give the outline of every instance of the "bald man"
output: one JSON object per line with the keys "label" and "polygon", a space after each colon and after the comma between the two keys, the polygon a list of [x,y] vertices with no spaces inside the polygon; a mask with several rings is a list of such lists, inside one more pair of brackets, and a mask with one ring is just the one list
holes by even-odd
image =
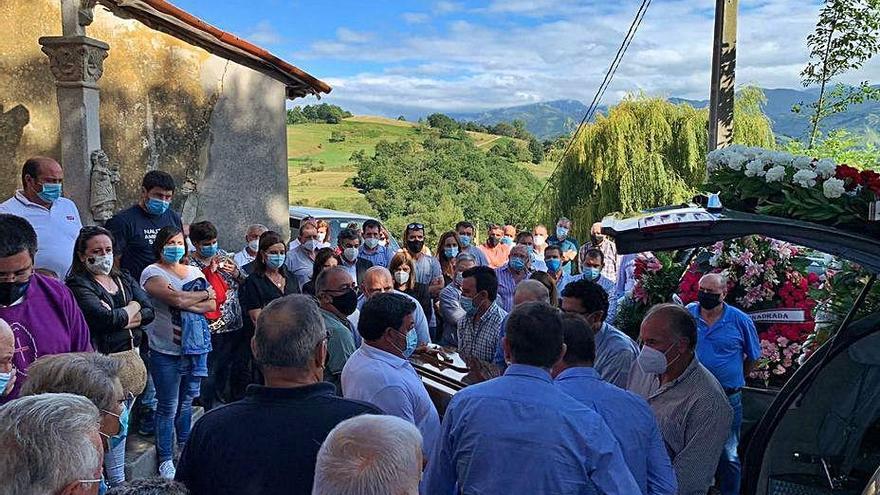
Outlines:
{"label": "bald man", "polygon": [[4,320],[0,318],[0,398],[6,395],[13,389],[16,379],[17,374],[12,360],[15,348],[15,338],[12,330],[8,323]]}
{"label": "bald man", "polygon": [[[549,290],[540,282],[536,280],[528,279],[519,283],[516,287],[513,298],[513,306],[514,308],[528,302],[540,302],[550,304]],[[507,366],[504,355],[502,340],[506,335],[506,331],[507,315],[502,323],[495,355],[493,362],[503,371]]]}
{"label": "bald man", "polygon": [[722,495],[740,494],[741,466],[737,451],[742,419],[742,388],[745,384],[745,377],[751,370],[755,360],[759,359],[761,352],[760,343],[755,326],[750,317],[740,310],[724,303],[728,289],[726,280],[720,274],[712,273],[702,277],[699,283],[698,301],[690,304],[687,308],[696,322],[698,332],[696,354],[700,361],[716,378],[724,389],[734,413],[731,430],[723,450],[716,475]]}
{"label": "bald man", "polygon": [[388,269],[382,266],[372,266],[364,274],[363,282],[361,286],[364,296],[359,299],[358,304],[358,309],[361,309],[365,301],[376,295],[381,293],[392,292],[404,295],[410,300],[416,303],[416,308],[412,314],[419,343],[419,347],[424,346],[431,342],[427,319],[421,306],[416,299],[402,292],[393,289],[394,283],[392,275]]}
{"label": "bald man", "polygon": [[26,219],[33,227],[37,234],[39,248],[34,261],[34,267],[63,280],[67,275],[71,264],[75,241],[82,226],[79,213],[75,204],[69,199],[62,197],[63,169],[57,161],[48,157],[37,156],[29,159],[23,165],[21,175],[22,189],[17,190],[13,197],[0,204],[0,213],[9,213]]}

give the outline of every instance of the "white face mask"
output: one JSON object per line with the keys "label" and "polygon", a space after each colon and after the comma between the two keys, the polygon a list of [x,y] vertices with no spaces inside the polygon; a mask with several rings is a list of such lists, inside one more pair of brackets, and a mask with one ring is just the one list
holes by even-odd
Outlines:
{"label": "white face mask", "polygon": [[316,240],[311,239],[306,241],[306,242],[302,244],[305,250],[310,251],[314,251],[318,248],[319,242],[320,241]]}
{"label": "white face mask", "polygon": [[[666,354],[662,351],[658,350],[644,344],[637,358],[637,362],[641,370],[647,374],[664,374],[671,363],[667,359]],[[669,347],[666,352],[674,346],[674,344]],[[677,356],[672,362],[678,359]]]}
{"label": "white face mask", "polygon": [[248,242],[247,245],[248,249],[249,249],[254,252],[257,252],[259,249],[259,239],[255,239],[253,240]]}
{"label": "white face mask", "polygon": [[546,240],[546,236],[544,235],[533,235],[533,241],[536,246],[541,246],[545,244]]}
{"label": "white face mask", "polygon": [[383,239],[379,241],[379,245],[386,247],[388,243],[388,241]]}
{"label": "white face mask", "polygon": [[409,272],[402,271],[398,271],[394,273],[394,278],[397,284],[401,285],[406,284],[409,280],[409,276],[410,276]]}
{"label": "white face mask", "polygon": [[364,241],[365,244],[368,249],[375,249],[379,244],[379,239],[375,238],[365,238]]}
{"label": "white face mask", "polygon": [[318,241],[319,243],[323,243],[325,240],[326,236],[326,232],[322,233],[320,232],[318,232]]}
{"label": "white face mask", "polygon": [[86,268],[92,273],[96,275],[108,275],[112,270],[114,259],[112,254],[105,254],[107,255],[96,256],[91,258],[87,258],[86,263]]}
{"label": "white face mask", "polygon": [[358,255],[358,248],[350,247],[349,248],[345,248],[343,252],[343,256],[348,262],[352,263],[357,259]]}

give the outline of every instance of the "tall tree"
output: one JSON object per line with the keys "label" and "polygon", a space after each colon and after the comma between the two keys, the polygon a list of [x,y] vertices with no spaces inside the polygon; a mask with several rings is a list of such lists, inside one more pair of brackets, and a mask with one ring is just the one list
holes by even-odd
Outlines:
{"label": "tall tree", "polygon": [[[837,85],[828,93],[829,83],[833,78],[851,70],[857,70],[880,50],[880,0],[827,0],[820,12],[815,31],[807,37],[807,41],[811,51],[810,60],[801,74],[803,86],[819,85],[818,100],[811,104],[811,127],[808,148],[814,148],[819,131],[820,122],[830,115],[844,111],[849,105],[863,102],[869,99],[880,99],[880,91],[865,82],[856,87]],[[801,109],[797,105],[793,110],[797,112]]]}
{"label": "tall tree", "polygon": [[[562,215],[573,219],[576,234],[583,237],[587,234],[592,223],[613,212],[629,213],[688,200],[705,180],[706,167],[708,111],[695,109],[687,104],[675,105],[661,98],[629,97],[610,109],[607,116],[601,116],[581,131],[550,182],[542,199],[544,220],[549,221]],[[775,145],[769,121],[760,110],[763,95],[758,89],[746,88],[737,95],[734,125],[734,140],[738,143],[767,147]]]}

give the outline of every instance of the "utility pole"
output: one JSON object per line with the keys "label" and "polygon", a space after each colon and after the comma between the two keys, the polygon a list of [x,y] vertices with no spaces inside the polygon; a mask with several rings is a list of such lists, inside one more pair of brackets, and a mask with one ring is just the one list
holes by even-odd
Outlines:
{"label": "utility pole", "polygon": [[733,127],[737,28],[738,0],[716,0],[712,69],[710,95],[709,136],[708,145],[709,151],[732,144],[733,138]]}

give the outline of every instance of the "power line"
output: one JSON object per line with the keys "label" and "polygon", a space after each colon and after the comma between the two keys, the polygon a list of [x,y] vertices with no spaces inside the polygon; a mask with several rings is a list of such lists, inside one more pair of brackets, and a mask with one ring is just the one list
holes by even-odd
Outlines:
{"label": "power line", "polygon": [[593,98],[591,103],[571,138],[566,145],[552,172],[536,196],[532,206],[535,206],[549,184],[553,179],[562,163],[585,125],[594,115],[605,92],[612,82],[613,78],[641,23],[652,0],[643,0],[617,52]]}

